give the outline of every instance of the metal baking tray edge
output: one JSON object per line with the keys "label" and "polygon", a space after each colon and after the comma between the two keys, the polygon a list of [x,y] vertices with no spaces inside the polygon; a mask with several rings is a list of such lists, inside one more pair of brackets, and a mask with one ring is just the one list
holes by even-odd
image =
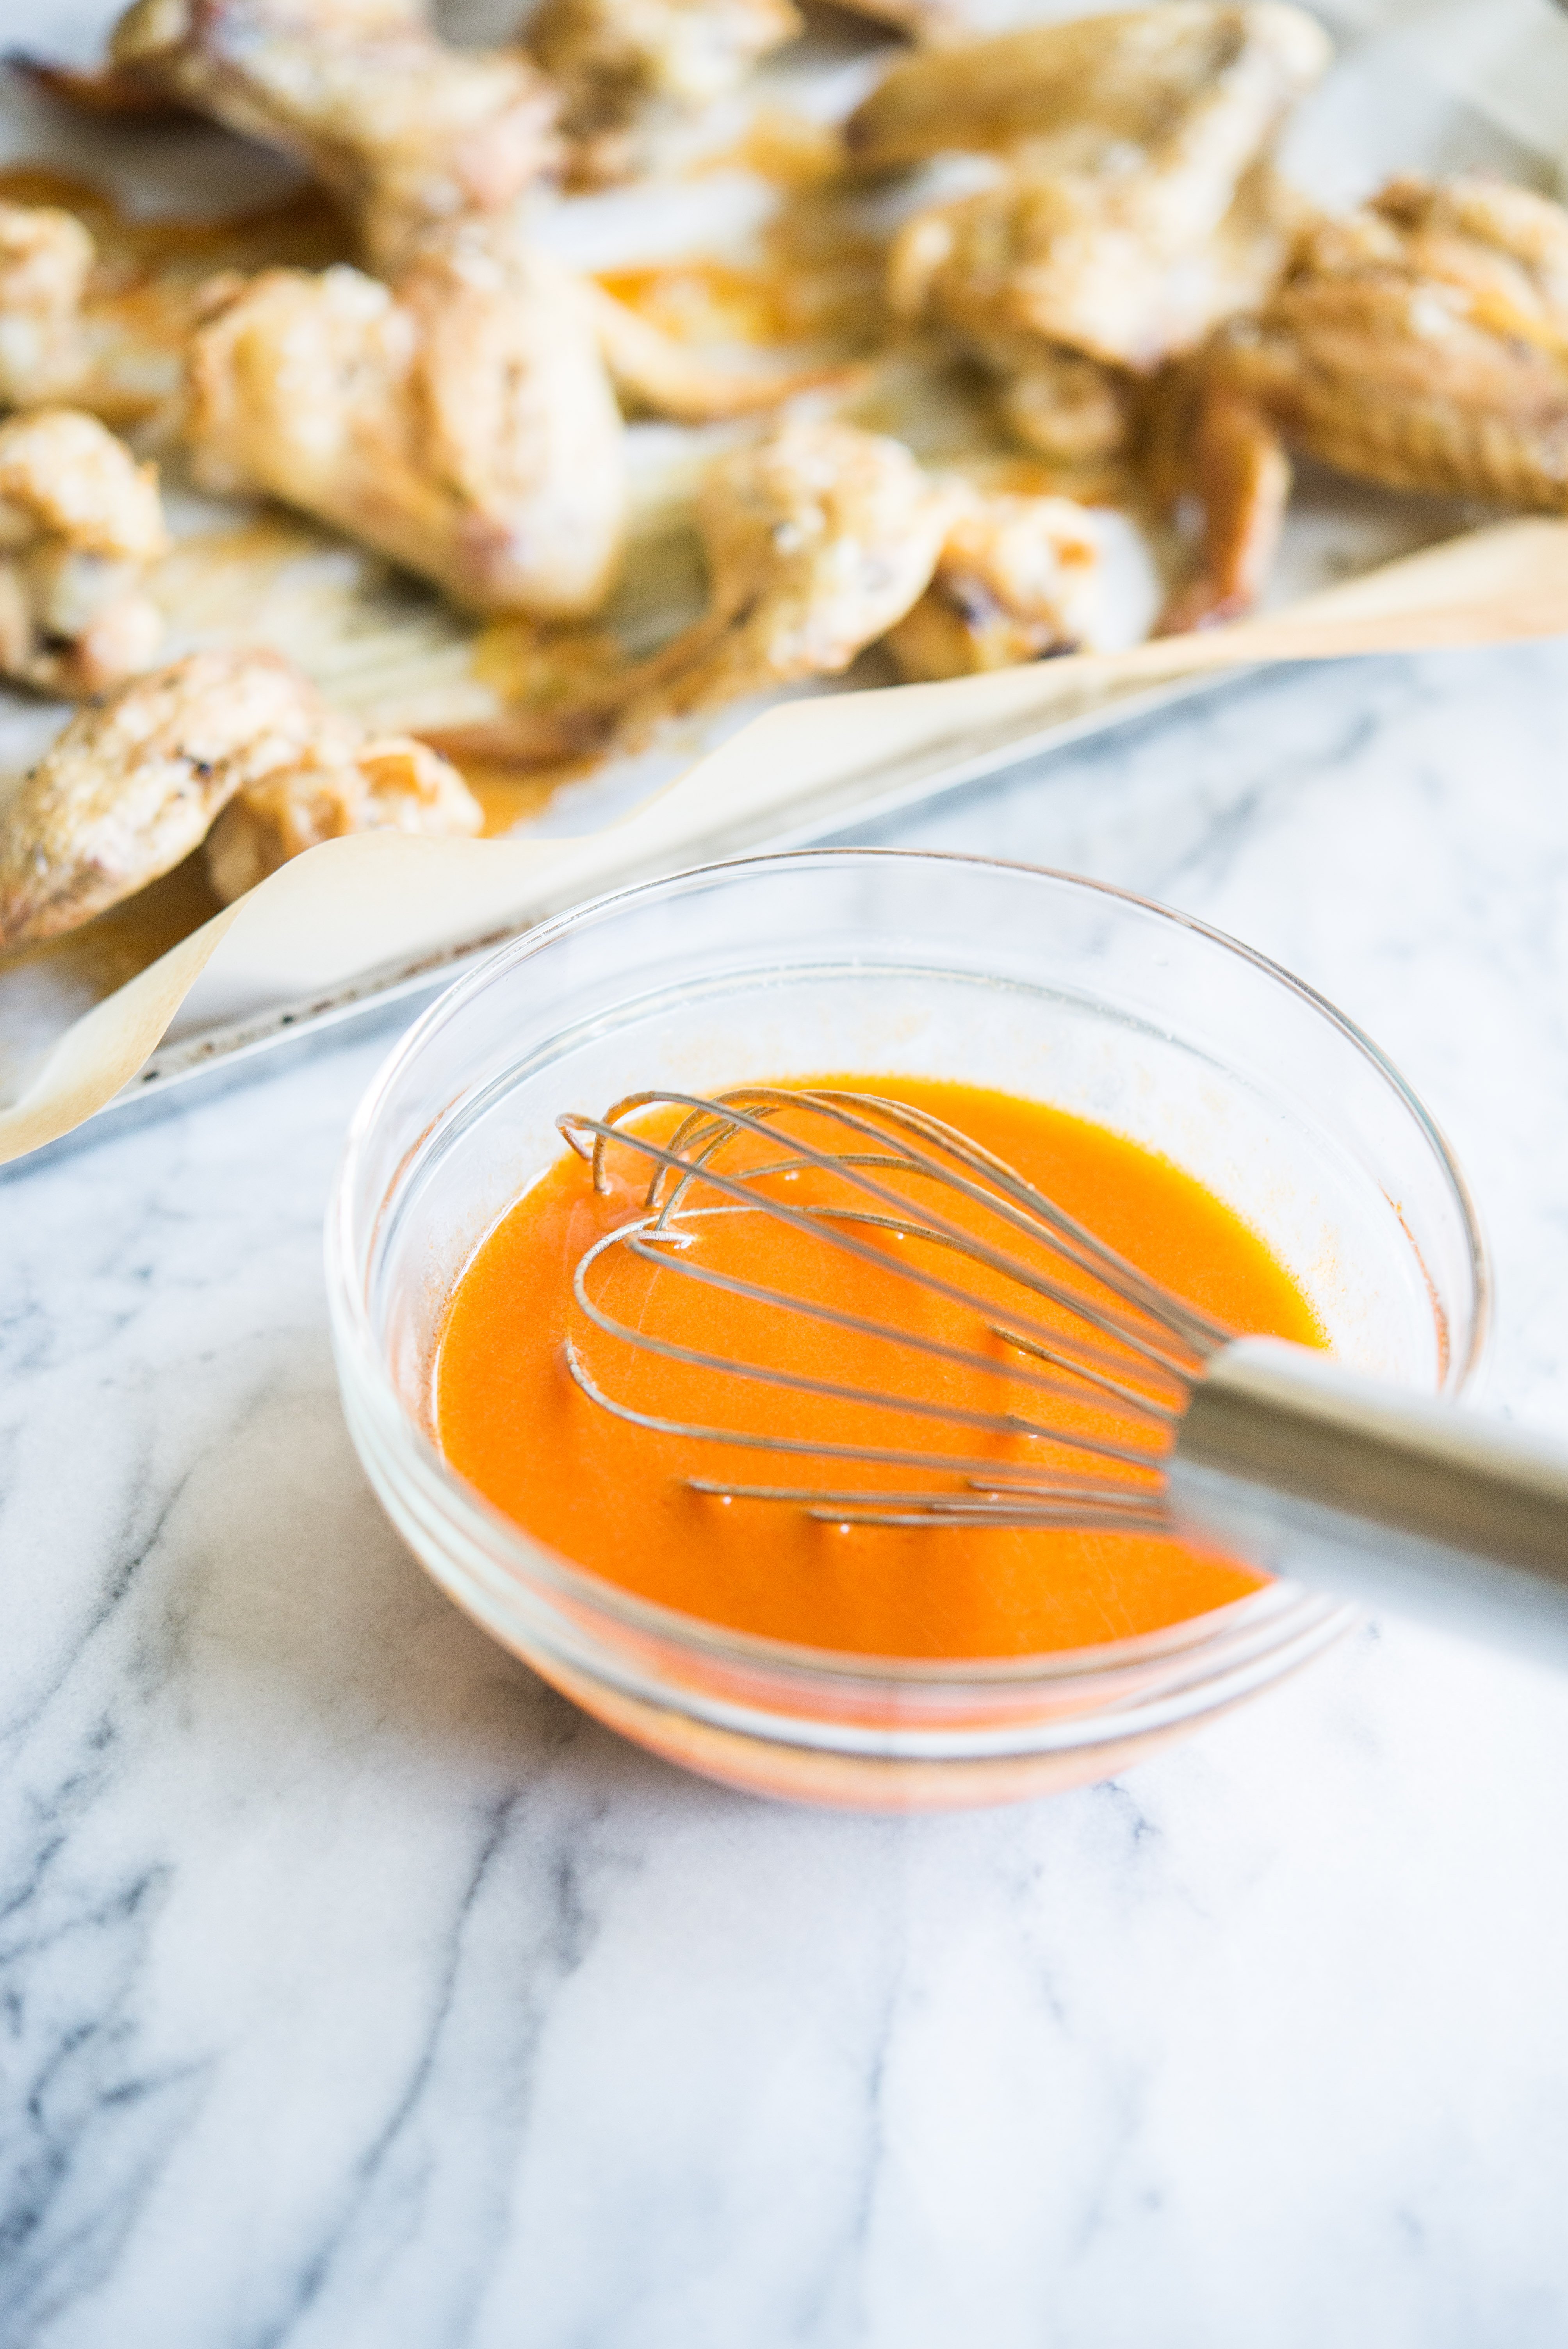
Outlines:
{"label": "metal baking tray edge", "polygon": [[[160,1047],[122,1090],[75,1132],[0,1169],[0,1179],[112,1132],[124,1132],[199,1085],[208,1094],[265,1071],[269,1055],[284,1046],[300,1050],[332,1040],[347,1025],[369,1025],[397,1009],[411,1012],[492,951],[573,902],[573,892],[554,900],[546,892],[515,920],[404,962],[378,967],[323,995],[309,996]],[[1219,690],[1249,672],[1231,669],[1128,693],[1026,737],[977,750],[973,755],[931,768],[918,759],[843,779],[779,821],[776,813],[717,830],[694,847],[689,863],[702,864],[820,843],[851,824],[876,821],[1095,734],[1157,714],[1176,704]],[[686,858],[630,860],[624,870],[607,871],[594,895],[684,868]]]}

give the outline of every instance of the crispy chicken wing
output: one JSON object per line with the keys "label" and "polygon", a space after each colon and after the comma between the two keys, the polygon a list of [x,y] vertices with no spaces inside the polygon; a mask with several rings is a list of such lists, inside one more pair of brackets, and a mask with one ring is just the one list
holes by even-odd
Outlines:
{"label": "crispy chicken wing", "polygon": [[295,155],[345,203],[360,227],[367,252],[377,266],[394,265],[426,228],[469,212],[500,210],[558,160],[558,92],[521,50],[459,49],[442,43],[410,0],[137,0],[116,27],[112,64],[238,131]]}
{"label": "crispy chicken wing", "polygon": [[592,612],[606,595],[618,559],[624,499],[621,423],[580,288],[556,264],[508,243],[459,233],[424,251],[392,288],[343,265],[320,274],[276,269],[233,286],[192,343],[188,435],[200,477],[210,488],[263,490],[327,521],[441,585],[461,605],[562,617]]}
{"label": "crispy chicken wing", "polygon": [[221,813],[206,843],[205,862],[211,886],[223,902],[232,902],[293,857],[324,841],[371,830],[392,830],[428,837],[473,836],[482,828],[482,811],[455,767],[428,746],[407,737],[391,737],[348,749],[336,734],[320,739],[296,764],[243,785]]}
{"label": "crispy chicken wing", "polygon": [[1465,178],[1444,186],[1402,178],[1359,214],[1319,227],[1258,323],[1238,322],[1213,353],[1214,376],[1263,408],[1297,445],[1326,462],[1393,486],[1487,497],[1512,505],[1568,511],[1568,211],[1541,195],[1500,182]]}
{"label": "crispy chicken wing", "polygon": [[[0,812],[0,948],[16,948],[77,926],[173,867],[200,844],[221,811],[242,792],[257,794],[251,834],[238,825],[220,866],[232,894],[315,838],[390,820],[406,829],[477,831],[480,812],[457,775],[419,747],[398,741],[368,743],[353,722],[329,710],[313,687],[277,654],[248,649],[203,652],[129,682],[77,714]],[[293,799],[300,811],[334,798],[359,822],[280,812]],[[404,814],[411,802],[424,809],[428,820],[410,826]]]}
{"label": "crispy chicken wing", "polygon": [[798,36],[802,22],[790,0],[546,0],[528,26],[533,50],[566,92],[563,129],[573,144],[578,177],[593,181],[624,176],[636,165],[638,126],[645,119],[699,111],[739,84],[760,58]]}
{"label": "crispy chicken wing", "polygon": [[995,185],[914,216],[894,240],[889,290],[895,309],[977,337],[1030,336],[1138,372],[1199,343],[1221,319],[1260,302],[1283,266],[1297,217],[1266,165],[1266,154],[1290,107],[1327,64],[1328,43],[1311,17],[1274,0],[1245,7],[1172,0],[1160,7],[1033,29],[897,67],[849,124],[850,151],[869,168],[895,167],[954,147],[998,152],[1007,166]]}
{"label": "crispy chicken wing", "polygon": [[1291,271],[1258,320],[1237,320],[1222,332],[1201,365],[1205,389],[1192,438],[1194,486],[1206,512],[1203,570],[1180,596],[1166,626],[1232,616],[1253,602],[1269,566],[1288,474],[1281,440],[1327,464],[1390,487],[1479,497],[1518,508],[1568,512],[1568,211],[1541,195],[1501,182],[1466,177],[1444,185],[1403,177],[1356,215],[1323,223],[1305,238]]}
{"label": "crispy chicken wing", "polygon": [[1099,547],[1081,508],[1066,498],[965,494],[949,525],[932,582],[921,598],[888,635],[887,646],[905,679],[923,681],[1020,665],[1074,647],[1082,632],[1086,592],[1096,581],[1100,560]]}
{"label": "crispy chicken wing", "polygon": [[281,657],[263,653],[201,653],[132,681],[77,714],[0,812],[0,946],[10,947],[72,928],[170,869],[200,843],[218,811],[242,784],[299,758],[322,727],[320,700]]}
{"label": "crispy chicken wing", "polygon": [[952,499],[933,483],[901,443],[835,421],[791,421],[760,443],[721,460],[711,468],[701,492],[698,517],[710,574],[710,605],[705,616],[642,667],[626,716],[633,736],[649,720],[814,677],[837,675],[909,610],[931,579],[947,525]]}
{"label": "crispy chicken wing", "polygon": [[1245,175],[1220,221],[1189,242],[1180,236],[1174,213],[1161,224],[1151,212],[1141,223],[1118,199],[1090,207],[1060,181],[1013,174],[996,187],[919,216],[900,232],[890,258],[889,295],[895,311],[982,340],[1026,334],[1140,374],[1196,346],[1219,321],[1259,305],[1286,262],[1297,213],[1266,167]]}
{"label": "crispy chicken wing", "polygon": [[155,466],[138,464],[125,446],[94,418],[69,409],[38,409],[0,424],[0,672],[41,689],[72,697],[98,691],[149,664],[162,631],[161,616],[140,590],[144,571],[167,547]]}
{"label": "crispy chicken wing", "polygon": [[931,580],[956,494],[931,481],[901,442],[836,422],[792,419],[762,441],[718,460],[709,470],[699,498],[698,519],[709,571],[709,605],[706,615],[649,657],[626,665],[587,693],[552,708],[442,735],[449,750],[522,764],[547,764],[593,752],[614,740],[624,750],[640,748],[665,719],[810,678],[839,674],[906,614]]}
{"label": "crispy chicken wing", "polygon": [[[1290,105],[1319,78],[1330,57],[1328,40],[1310,16],[1281,0],[1165,0],[1161,5],[1078,16],[971,42],[959,53],[900,59],[848,120],[845,137],[851,160],[867,171],[898,169],[951,150],[999,153],[1044,175],[1140,180],[1151,171],[1181,173],[1184,184],[1171,196],[1202,203],[1212,219],[1222,214],[1236,177],[1271,139]],[[1227,181],[1186,189],[1188,171]]]}
{"label": "crispy chicken wing", "polygon": [[0,202],[0,405],[24,407],[71,396],[87,367],[81,305],[96,254],[93,239],[80,221],[64,210]]}

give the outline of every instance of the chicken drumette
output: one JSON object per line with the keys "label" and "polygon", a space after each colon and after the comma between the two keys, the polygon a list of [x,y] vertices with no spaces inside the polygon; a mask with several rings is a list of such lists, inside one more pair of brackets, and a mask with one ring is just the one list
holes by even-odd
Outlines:
{"label": "chicken drumette", "polygon": [[168,546],[154,466],[139,464],[98,419],[69,409],[38,409],[0,424],[0,672],[45,691],[72,698],[99,691],[148,665],[162,632],[161,616],[141,591],[144,571]]}
{"label": "chicken drumette", "polygon": [[558,91],[521,50],[461,50],[438,39],[415,0],[136,0],[115,31],[111,51],[114,67],[248,136],[294,154],[343,202],[360,228],[366,252],[377,266],[394,266],[427,227],[471,212],[500,210],[558,160]]}
{"label": "chicken drumette", "polygon": [[796,421],[712,466],[700,494],[698,519],[709,570],[710,607],[701,619],[632,674],[624,730],[634,740],[656,718],[699,709],[808,678],[839,674],[908,611],[932,578],[948,523],[951,496],[934,485],[900,442],[839,423]]}
{"label": "chicken drumette", "polygon": [[332,523],[432,579],[469,609],[563,617],[591,613],[607,593],[619,554],[624,500],[621,421],[581,289],[559,266],[503,236],[459,230],[426,248],[391,288],[345,265],[316,274],[279,268],[217,290],[214,313],[191,346],[187,435],[201,480],[216,490],[263,490]]}
{"label": "chicken drumette", "polygon": [[1234,616],[1253,601],[1273,559],[1290,485],[1285,443],[1339,470],[1393,488],[1458,494],[1522,509],[1568,512],[1568,211],[1539,194],[1495,181],[1467,177],[1444,185],[1402,177],[1357,214],[1321,223],[1305,238],[1290,273],[1258,318],[1233,321],[1174,393],[1196,409],[1188,429],[1192,481],[1205,512],[1204,564],[1165,617],[1168,629]]}
{"label": "chicken drumette", "polygon": [[1300,208],[1280,190],[1266,157],[1290,108],[1325,69],[1329,45],[1313,19],[1276,0],[1243,6],[1172,0],[1167,5],[1033,28],[898,65],[848,124],[850,154],[867,171],[903,168],[952,148],[999,157],[995,184],[915,215],[897,235],[890,261],[889,298],[902,316],[951,330],[1007,385],[1007,415],[1023,439],[1058,460],[1074,447],[1101,460],[1125,438],[1131,409],[1128,380],[1198,345],[1222,319],[1260,303],[1284,265]]}
{"label": "chicken drumette", "polygon": [[797,36],[802,21],[789,0],[546,0],[528,25],[531,47],[565,91],[564,129],[572,144],[576,177],[593,181],[623,176],[636,165],[639,129],[649,120],[698,111],[738,86],[761,58]]}
{"label": "chicken drumette", "polygon": [[433,833],[478,832],[481,813],[458,773],[426,747],[398,739],[370,742],[353,722],[329,710],[313,687],[274,653],[253,650],[201,653],[129,682],[78,713],[0,811],[0,949],[27,945],[73,928],[172,868],[199,845],[222,810],[232,811],[212,849],[213,879],[222,895],[233,895],[313,840],[386,823]]}

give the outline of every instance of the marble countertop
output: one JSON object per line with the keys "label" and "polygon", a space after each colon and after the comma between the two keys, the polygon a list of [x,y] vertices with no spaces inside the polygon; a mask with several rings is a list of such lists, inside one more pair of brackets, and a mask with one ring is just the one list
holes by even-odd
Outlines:
{"label": "marble countertop", "polygon": [[[391,1038],[385,1030],[0,1182],[0,2349],[1560,2349],[1568,2324],[1568,1681],[1394,1623],[1368,1628],[1302,1678],[1123,1782],[1005,1812],[896,1823],[773,1808],[675,1775],[577,1715],[438,1597],[379,1516],[345,1437],[328,1350],[318,1231],[347,1113]],[[1445,1124],[1480,1197],[1500,1274],[1491,1405],[1543,1427],[1568,1423],[1568,647],[1266,676],[935,805],[872,837],[1048,862],[1144,891],[1227,927],[1314,982],[1382,1042]]]}

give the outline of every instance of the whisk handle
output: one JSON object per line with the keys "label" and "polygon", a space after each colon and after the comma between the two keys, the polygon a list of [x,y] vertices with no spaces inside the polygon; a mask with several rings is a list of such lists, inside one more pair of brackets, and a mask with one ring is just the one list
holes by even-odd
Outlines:
{"label": "whisk handle", "polygon": [[1179,1530],[1282,1576],[1377,1607],[1409,1613],[1568,1664],[1568,1450],[1501,1428],[1475,1415],[1345,1371],[1322,1355],[1274,1340],[1242,1339],[1214,1357],[1184,1416],[1170,1466],[1170,1502]]}

